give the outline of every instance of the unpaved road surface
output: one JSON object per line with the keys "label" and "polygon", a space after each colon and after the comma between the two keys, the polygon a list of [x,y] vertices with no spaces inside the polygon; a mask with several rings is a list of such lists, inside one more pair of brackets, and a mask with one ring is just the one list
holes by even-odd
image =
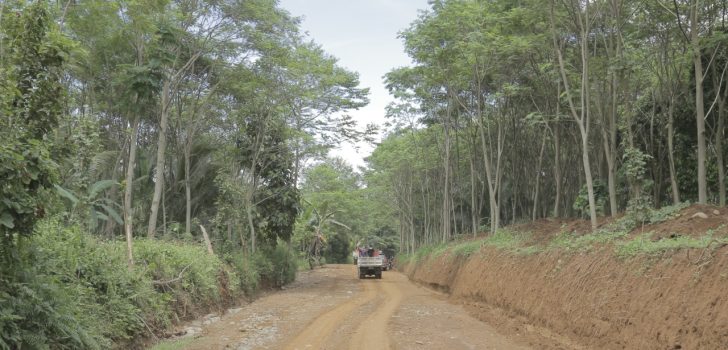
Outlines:
{"label": "unpaved road surface", "polygon": [[291,350],[340,349],[356,350],[362,349],[529,349],[520,339],[509,339],[499,334],[491,327],[470,316],[462,307],[448,302],[445,296],[413,284],[401,272],[385,271],[381,280],[373,279],[359,280],[354,265],[328,265],[319,269],[300,273],[296,281],[281,292],[271,293],[236,311],[223,316],[219,321],[203,327],[202,333],[180,342],[182,349],[198,350],[227,349],[287,349]]}

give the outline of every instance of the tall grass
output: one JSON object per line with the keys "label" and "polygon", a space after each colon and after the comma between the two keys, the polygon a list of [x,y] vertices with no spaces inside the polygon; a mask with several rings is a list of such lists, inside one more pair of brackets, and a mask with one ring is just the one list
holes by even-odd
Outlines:
{"label": "tall grass", "polygon": [[103,242],[85,233],[78,227],[65,227],[60,220],[48,219],[37,225],[36,233],[14,249],[13,267],[0,266],[0,349],[100,349],[137,347],[139,339],[164,331],[177,319],[188,318],[227,306],[243,295],[253,295],[262,284],[277,286],[291,282],[295,277],[295,256],[284,243],[256,256],[227,255],[222,259],[215,255],[211,255],[199,244],[140,239],[135,241],[135,265],[133,269],[127,267],[124,242]]}

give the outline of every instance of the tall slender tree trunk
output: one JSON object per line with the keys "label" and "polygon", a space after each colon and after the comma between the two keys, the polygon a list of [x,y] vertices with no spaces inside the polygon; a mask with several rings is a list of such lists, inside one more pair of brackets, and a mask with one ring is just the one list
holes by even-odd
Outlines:
{"label": "tall slender tree trunk", "polygon": [[545,132],[542,139],[542,143],[539,155],[539,159],[537,168],[535,186],[533,198],[532,221],[534,221],[537,219],[537,215],[540,185],[541,175],[541,169],[544,153],[547,138]]}
{"label": "tall slender tree trunk", "polygon": [[161,194],[164,187],[164,177],[165,159],[167,136],[168,115],[170,95],[170,83],[168,79],[163,84],[161,107],[161,116],[159,133],[158,137],[157,154],[155,169],[155,183],[152,203],[151,204],[149,221],[148,223],[147,236],[153,238],[155,234]]}
{"label": "tall slender tree trunk", "polygon": [[[609,118],[609,126],[608,135],[605,135],[605,147],[608,172],[608,188],[610,204],[610,215],[613,216],[617,215],[618,208],[617,203],[616,177],[617,137],[617,117],[618,103],[619,81],[616,73],[613,73],[612,84],[612,96]],[[621,59],[621,46],[618,42],[617,47],[617,54]]]}
{"label": "tall slender tree trunk", "polygon": [[449,114],[449,110],[446,122],[445,120],[444,127],[444,155],[443,159],[444,177],[443,187],[442,216],[442,241],[443,243],[448,241],[451,235],[451,217],[450,202],[451,198],[450,189],[450,150],[451,142],[450,137]]}
{"label": "tall slender tree trunk", "polygon": [[556,32],[554,20],[553,7],[551,10],[551,15],[552,37],[559,64],[559,68],[572,115],[578,125],[581,138],[582,158],[585,180],[587,188],[588,196],[590,218],[592,230],[595,230],[597,226],[596,207],[594,195],[593,180],[590,167],[588,138],[589,134],[589,92],[588,47],[589,7],[588,0],[585,4],[584,15],[577,11],[578,21],[580,32],[581,59],[582,63],[581,82],[581,87],[580,91],[581,99],[580,113],[577,113],[569,85],[569,82],[561,49],[558,45],[556,37]]}
{"label": "tall slender tree trunk", "polygon": [[133,225],[132,198],[134,174],[134,170],[136,159],[136,154],[139,126],[139,117],[137,116],[133,121],[132,125],[131,140],[129,144],[129,155],[126,174],[124,200],[124,224],[126,239],[128,264],[130,267],[134,265],[133,254]]}
{"label": "tall slender tree trunk", "polygon": [[[553,127],[554,141],[554,182],[555,192],[553,210],[553,217],[558,218],[560,215],[560,208],[562,179],[561,176],[561,135],[559,122],[557,121]],[[557,96],[556,114],[558,119],[560,113],[560,105],[559,98]],[[561,94],[560,83],[558,89],[558,96]]]}
{"label": "tall slender tree trunk", "polygon": [[498,188],[495,186],[496,180],[496,176],[495,172],[492,168],[492,159],[488,150],[486,139],[485,131],[482,123],[479,123],[479,131],[484,158],[484,165],[486,173],[486,177],[488,190],[490,215],[491,226],[490,230],[493,234],[499,225],[499,205],[497,195]]}
{"label": "tall slender tree trunk", "polygon": [[[607,162],[608,180],[608,188],[610,208],[610,215],[613,216],[617,215],[618,209],[618,204],[616,184],[617,158],[617,127],[619,94],[622,90],[621,81],[622,83],[621,69],[613,69],[611,73],[610,95],[611,101],[608,118],[608,133],[604,136],[605,148],[605,154]],[[620,0],[611,0],[611,7],[612,15],[615,25],[615,35],[610,36],[610,46],[614,47],[614,56],[618,61],[624,61],[621,37],[621,20],[622,6],[623,2]]]}
{"label": "tall slender tree trunk", "polygon": [[705,114],[704,110],[703,71],[699,33],[698,13],[700,1],[694,0],[691,9],[691,41],[695,74],[695,98],[696,110],[697,148],[698,198],[698,203],[703,204],[707,203],[706,155]]}
{"label": "tall slender tree trunk", "polygon": [[[724,163],[723,148],[722,144],[723,142],[725,125],[725,103],[724,96],[718,96],[718,121],[717,129],[715,133],[715,146],[718,171],[719,189],[719,206],[724,207],[726,203],[725,167]],[[718,86],[719,93],[724,90],[728,91],[728,89]]]}
{"label": "tall slender tree trunk", "polygon": [[678,204],[680,201],[679,189],[677,181],[677,177],[675,165],[674,154],[674,98],[671,94],[668,110],[668,133],[667,137],[668,145],[668,158],[669,164],[670,176],[673,204]]}
{"label": "tall slender tree trunk", "polygon": [[247,191],[245,197],[245,207],[248,226],[249,228],[251,248],[251,254],[256,252],[257,235],[255,225],[253,219],[253,210],[254,202],[253,204],[255,190],[257,186],[256,179],[255,167],[257,163],[257,158],[258,152],[256,152],[250,167],[248,170],[249,171],[248,176],[250,177]]}
{"label": "tall slender tree trunk", "polygon": [[189,140],[184,144],[185,180],[185,197],[186,201],[185,214],[185,231],[188,236],[191,232],[191,194],[190,171],[191,167],[190,163],[191,159],[191,140]]}
{"label": "tall slender tree trunk", "polygon": [[582,137],[582,157],[588,193],[591,226],[592,230],[596,230],[597,226],[597,219],[595,198],[593,184],[593,180],[590,166],[588,141],[590,120],[589,109],[590,98],[589,63],[589,53],[588,46],[589,40],[588,36],[589,32],[589,0],[585,4],[583,24],[581,27],[581,48],[582,70],[581,99],[581,118],[580,129]]}
{"label": "tall slender tree trunk", "polygon": [[479,203],[477,203],[477,198],[476,194],[477,190],[476,174],[475,169],[475,160],[473,159],[475,156],[475,146],[472,146],[471,156],[469,158],[470,172],[471,194],[471,215],[472,235],[475,236],[477,235],[479,219],[478,211]]}
{"label": "tall slender tree trunk", "polygon": [[252,204],[252,199],[250,199],[247,204],[246,207],[246,214],[249,228],[250,232],[251,250],[252,253],[255,253],[256,249],[256,233],[255,226],[253,221]]}

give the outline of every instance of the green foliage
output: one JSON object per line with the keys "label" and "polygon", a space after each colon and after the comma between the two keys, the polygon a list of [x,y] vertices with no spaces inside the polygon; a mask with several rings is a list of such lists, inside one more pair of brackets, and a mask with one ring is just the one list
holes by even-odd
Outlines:
{"label": "green foliage", "polygon": [[330,235],[327,241],[326,248],[324,256],[328,262],[335,263],[347,263],[350,258],[353,247],[350,246],[350,236],[345,232],[339,232],[332,235]]}
{"label": "green foliage", "polygon": [[179,339],[171,341],[167,341],[158,344],[152,347],[151,350],[181,350],[186,348],[190,346],[195,340],[194,338],[190,337]]}
{"label": "green foliage", "polygon": [[415,263],[419,263],[428,259],[434,259],[446,253],[449,247],[447,244],[440,244],[436,245],[426,245],[419,247],[411,257],[410,260]]}
{"label": "green foliage", "polygon": [[628,241],[618,243],[615,248],[615,252],[618,257],[627,258],[638,256],[657,256],[665,253],[682,249],[707,249],[711,247],[716,247],[728,244],[728,237],[724,237],[714,238],[711,231],[702,236],[696,238],[688,236],[679,236],[654,240],[651,238],[652,234],[648,232]]}
{"label": "green foliage", "polygon": [[488,236],[484,239],[482,244],[500,249],[514,251],[521,247],[530,238],[531,234],[527,232],[518,232],[507,229],[500,229]]}
{"label": "green foliage", "polygon": [[293,233],[295,222],[299,209],[299,192],[294,181],[293,171],[294,161],[293,154],[286,143],[285,127],[277,120],[269,120],[265,118],[249,120],[244,133],[237,142],[242,158],[242,165],[256,174],[262,186],[256,189],[248,188],[249,191],[254,191],[253,202],[246,205],[255,205],[255,222],[259,223],[257,228],[258,232],[262,232],[263,243],[272,246],[279,238],[289,242]]}
{"label": "green foliage", "polygon": [[[204,309],[223,304],[230,301],[222,299],[226,295],[235,295],[239,290],[238,278],[232,270],[228,270],[220,259],[216,256],[208,254],[205,248],[200,244],[194,245],[170,242],[163,243],[155,240],[140,239],[135,242],[135,256],[136,264],[143,267],[146,277],[152,280],[161,282],[156,289],[169,295],[170,300],[174,300],[174,312],[184,315],[185,310]],[[227,281],[224,291],[218,281],[222,275]],[[172,284],[164,284],[168,281],[176,281]]]}
{"label": "green foliage", "polygon": [[60,196],[68,200],[71,204],[69,209],[72,219],[78,208],[86,220],[81,220],[86,222],[88,231],[93,232],[97,227],[100,221],[114,220],[117,224],[123,224],[122,219],[117,210],[119,204],[115,203],[109,198],[102,196],[103,192],[110,187],[119,185],[116,181],[110,180],[100,180],[91,185],[85,194],[72,194],[69,190],[57,185],[53,185]]}
{"label": "green foliage", "polygon": [[280,287],[293,281],[298,270],[298,263],[296,255],[293,249],[285,242],[279,241],[277,245],[273,248],[268,248],[256,253],[253,259],[257,272],[260,276],[261,282],[266,285],[274,287]]}
{"label": "green foliage", "polygon": [[[597,213],[603,216],[605,205],[608,199],[608,193],[606,185],[603,181],[596,179],[593,183],[594,197]],[[586,184],[581,187],[581,188],[573,203],[573,209],[580,213],[581,217],[589,217],[589,207],[588,190]]]}
{"label": "green foliage", "polygon": [[[84,232],[77,226],[66,227],[58,218],[42,220],[35,233],[20,250],[19,264],[13,268],[3,265],[0,269],[0,349],[24,348],[95,349],[109,348],[113,344],[133,344],[141,336],[148,336],[150,331],[159,332],[170,326],[173,316],[184,318],[226,305],[243,292],[254,294],[258,287],[258,274],[249,262],[239,260],[231,266],[211,255],[198,243],[186,244],[149,240],[135,241],[137,264],[131,271],[126,264],[125,244],[121,242],[101,242]],[[288,274],[278,281],[290,282],[293,278]],[[275,271],[283,270],[276,266]]]}
{"label": "green foliage", "polygon": [[549,242],[547,249],[557,249],[569,252],[581,252],[591,250],[597,245],[605,244],[614,242],[624,237],[628,234],[629,230],[597,230],[597,231],[585,234],[569,233],[564,232],[557,236]]}
{"label": "green foliage", "polygon": [[643,181],[647,170],[647,163],[652,157],[638,149],[633,147],[626,147],[622,156],[623,158],[622,170],[628,178],[634,181]]}
{"label": "green foliage", "polygon": [[451,249],[451,254],[456,257],[466,258],[479,251],[483,246],[483,242],[479,240],[475,240],[471,241],[467,241],[462,243],[455,244]]}
{"label": "green foliage", "polygon": [[57,180],[57,165],[51,158],[53,146],[48,140],[48,135],[55,127],[62,112],[64,89],[61,83],[62,67],[66,59],[69,42],[58,33],[45,1],[36,1],[26,7],[16,8],[16,15],[0,14],[4,20],[0,35],[3,47],[7,44],[7,62],[4,57],[1,63],[7,63],[10,67],[0,67],[0,78],[4,78],[3,84],[8,84],[0,101],[10,103],[0,107],[0,177],[3,183],[0,187],[0,244],[8,244],[15,232],[26,236],[32,232],[35,221],[45,215],[48,199],[46,191]]}
{"label": "green foliage", "polygon": [[649,222],[653,224],[661,222],[675,218],[678,213],[683,209],[688,207],[692,204],[688,201],[668,206],[665,206],[659,209],[654,209],[650,211]]}
{"label": "green foliage", "polygon": [[49,196],[45,189],[51,187],[57,175],[56,164],[51,159],[48,147],[38,140],[22,140],[8,133],[0,131],[5,140],[0,146],[0,176],[3,180],[3,184],[0,188],[0,237],[4,242],[10,239],[13,231],[27,236],[32,232],[35,221],[45,215],[45,209]]}
{"label": "green foliage", "polygon": [[268,254],[273,266],[273,272],[269,275],[261,276],[271,282],[276,288],[292,282],[295,280],[297,270],[297,261],[295,253],[291,246],[286,243],[279,240],[277,246]]}
{"label": "green foliage", "polygon": [[240,253],[227,256],[226,260],[235,270],[239,279],[238,283],[242,292],[249,297],[254,297],[259,289],[260,285],[260,274],[256,260],[257,255],[252,259],[249,258]]}

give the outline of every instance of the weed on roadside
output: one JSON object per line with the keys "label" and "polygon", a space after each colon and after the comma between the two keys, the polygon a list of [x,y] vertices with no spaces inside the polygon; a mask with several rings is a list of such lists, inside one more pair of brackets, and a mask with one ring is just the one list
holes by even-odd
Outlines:
{"label": "weed on roadside", "polygon": [[652,240],[652,233],[648,232],[628,241],[618,243],[615,247],[615,252],[618,257],[623,258],[628,258],[640,255],[657,256],[669,251],[675,251],[681,249],[704,249],[719,245],[728,244],[728,237],[724,237],[714,238],[712,230],[700,237],[679,236],[657,240]]}

